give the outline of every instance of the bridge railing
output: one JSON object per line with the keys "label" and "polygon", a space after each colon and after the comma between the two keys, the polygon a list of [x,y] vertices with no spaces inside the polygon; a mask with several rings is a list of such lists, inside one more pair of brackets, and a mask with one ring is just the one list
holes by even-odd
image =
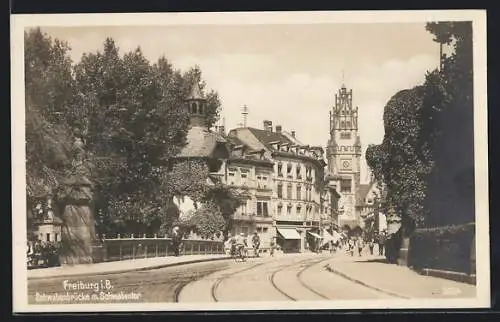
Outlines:
{"label": "bridge railing", "polygon": [[[107,262],[114,261],[160,257],[170,256],[174,256],[174,248],[171,238],[163,237],[159,238],[155,237],[147,238],[104,238],[102,247],[103,249],[103,256],[102,260]],[[224,244],[222,241],[206,240],[183,240],[180,249],[180,255],[206,255],[225,254]]]}

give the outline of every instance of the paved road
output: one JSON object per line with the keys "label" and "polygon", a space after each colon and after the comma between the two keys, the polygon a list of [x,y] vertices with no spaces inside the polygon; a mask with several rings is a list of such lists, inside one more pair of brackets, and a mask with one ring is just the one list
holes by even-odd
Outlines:
{"label": "paved road", "polygon": [[[79,278],[52,278],[44,280],[29,280],[28,285],[29,303],[38,304],[50,302],[64,303],[143,302],[210,302],[279,301],[354,300],[379,299],[399,299],[400,295],[384,291],[358,283],[352,280],[326,270],[327,265],[340,268],[350,267],[348,271],[363,270],[369,275],[372,269],[369,263],[362,264],[356,263],[355,258],[340,255],[297,254],[278,257],[251,258],[244,262],[238,262],[227,260],[199,263],[157,269]],[[429,278],[418,276],[414,273],[405,273],[411,275],[396,283],[403,288],[412,279],[421,283],[428,280],[430,286],[423,287],[432,291],[431,287],[439,284]],[[71,299],[60,296],[56,299],[40,296],[35,294],[66,294],[92,294]],[[398,273],[398,267],[386,267],[387,272]],[[95,291],[90,288],[99,286],[101,288]],[[461,297],[455,294],[450,297]]]}
{"label": "paved road", "polygon": [[[124,302],[122,297],[115,298],[105,297],[109,293],[117,295],[129,294],[128,302],[197,302],[242,301],[316,300],[337,299],[388,298],[388,296],[351,282],[327,271],[324,266],[331,261],[339,260],[328,255],[289,255],[277,258],[252,258],[244,262],[218,261],[184,265],[151,270],[73,278],[52,278],[44,280],[31,280],[28,284],[29,303],[40,304],[49,302],[66,303],[102,303],[104,298],[112,302]],[[98,298],[93,300],[83,296],[71,299],[63,298],[64,294],[95,294]],[[60,295],[57,299],[45,297],[55,293]],[[92,289],[99,286],[99,290]]]}

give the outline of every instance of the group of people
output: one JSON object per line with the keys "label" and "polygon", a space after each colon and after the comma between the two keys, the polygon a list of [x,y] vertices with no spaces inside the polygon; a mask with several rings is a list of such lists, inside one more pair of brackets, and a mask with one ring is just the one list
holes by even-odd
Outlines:
{"label": "group of people", "polygon": [[378,247],[378,255],[382,257],[385,253],[386,243],[387,238],[385,230],[383,231],[373,237],[365,238],[361,236],[354,236],[347,239],[343,241],[343,242],[346,247],[347,253],[348,251],[352,257],[356,252],[359,256],[363,256],[363,250],[368,246],[369,251],[370,255],[374,255],[374,249],[376,244]]}
{"label": "group of people", "polygon": [[[238,252],[246,252],[248,245],[247,239],[244,233],[237,234],[233,236],[229,233],[227,242],[229,245],[230,250],[230,254],[233,255],[238,254]],[[251,239],[252,247],[254,251],[254,256],[259,257],[260,255],[260,250],[261,240],[259,234],[255,231]],[[274,251],[276,247],[274,240],[272,240],[270,244],[270,255],[274,257]]]}
{"label": "group of people", "polygon": [[34,241],[27,241],[27,264],[28,268],[45,267],[59,266],[59,244],[55,242],[44,242],[40,240]]}

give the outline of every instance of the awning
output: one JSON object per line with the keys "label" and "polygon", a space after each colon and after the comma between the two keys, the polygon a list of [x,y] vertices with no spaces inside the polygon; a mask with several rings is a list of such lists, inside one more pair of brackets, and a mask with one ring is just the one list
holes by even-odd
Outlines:
{"label": "awning", "polygon": [[336,242],[342,238],[342,236],[338,233],[335,231],[333,231],[333,235],[329,234],[329,232],[325,230],[323,230],[323,241],[322,246],[330,242],[331,241]]}
{"label": "awning", "polygon": [[300,240],[301,238],[300,234],[295,230],[297,229],[289,228],[277,228],[278,232],[284,239],[293,240]]}
{"label": "awning", "polygon": [[316,238],[320,239],[324,238],[323,237],[315,233],[308,231],[309,234]]}

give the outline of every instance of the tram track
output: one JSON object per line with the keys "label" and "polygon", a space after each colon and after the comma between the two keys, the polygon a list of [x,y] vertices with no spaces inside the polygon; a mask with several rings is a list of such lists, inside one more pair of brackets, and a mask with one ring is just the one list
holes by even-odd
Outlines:
{"label": "tram track", "polygon": [[211,296],[213,301],[215,302],[219,302],[219,299],[217,295],[217,290],[222,282],[227,279],[233,276],[255,268],[256,267],[266,264],[267,263],[260,263],[256,264],[226,275],[217,279],[215,282],[211,287]]}
{"label": "tram track", "polygon": [[[302,276],[303,272],[307,270],[316,265],[331,259],[330,257],[325,259],[317,260],[301,269],[300,271],[295,274],[295,275],[301,286],[305,288],[315,294],[325,299],[329,300],[329,298],[313,289],[302,280]],[[293,263],[274,271],[268,278],[274,289],[275,289],[280,293],[289,299],[293,301],[297,301],[299,300],[288,293],[278,286],[276,282],[276,274],[289,267],[292,267],[298,264],[299,265],[309,260],[305,260],[298,263]]]}

